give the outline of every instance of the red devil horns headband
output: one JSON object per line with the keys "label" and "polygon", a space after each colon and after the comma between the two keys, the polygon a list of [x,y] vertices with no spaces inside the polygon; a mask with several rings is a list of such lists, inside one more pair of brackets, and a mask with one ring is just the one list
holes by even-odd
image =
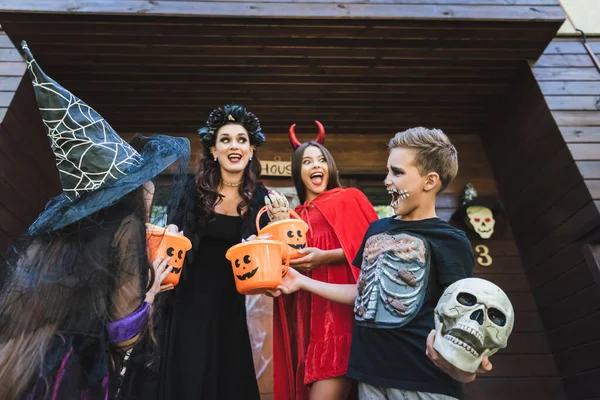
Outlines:
{"label": "red devil horns headband", "polygon": [[[290,142],[295,151],[301,144],[296,137],[295,129],[296,123],[289,127],[289,134]],[[325,141],[325,130],[323,126],[319,121],[315,121],[318,128],[318,134],[316,140],[316,142],[323,145]]]}

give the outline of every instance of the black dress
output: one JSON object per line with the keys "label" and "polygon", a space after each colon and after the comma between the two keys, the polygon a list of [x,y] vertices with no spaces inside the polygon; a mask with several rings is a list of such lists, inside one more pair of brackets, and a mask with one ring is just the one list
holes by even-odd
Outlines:
{"label": "black dress", "polygon": [[[255,219],[258,212],[264,205],[265,187],[259,184],[253,196],[253,202],[246,217],[229,216],[217,214],[214,219],[204,216],[199,207],[194,180],[189,178],[187,194],[177,209],[170,212],[169,220],[178,226],[192,242],[193,248],[187,253],[181,279],[175,290],[158,295],[154,311],[154,331],[156,343],[147,335],[135,347],[128,362],[117,400],[256,400],[260,398],[255,372],[246,318],[245,297],[237,292],[230,262],[224,257],[227,249],[256,232]],[[266,212],[261,218],[261,227],[268,223]]]}
{"label": "black dress", "polygon": [[254,367],[246,318],[245,297],[236,291],[231,264],[225,257],[226,250],[240,242],[242,217],[217,214],[215,218],[206,222],[204,235],[197,248],[194,262],[186,267],[186,278],[175,289],[173,307],[167,336],[164,342],[161,393],[160,399],[186,400],[197,399],[260,399]]}

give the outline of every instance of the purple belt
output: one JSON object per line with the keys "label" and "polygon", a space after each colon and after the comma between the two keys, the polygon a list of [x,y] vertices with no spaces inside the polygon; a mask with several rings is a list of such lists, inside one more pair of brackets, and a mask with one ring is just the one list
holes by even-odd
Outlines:
{"label": "purple belt", "polygon": [[148,323],[149,311],[149,305],[145,300],[138,309],[128,316],[118,320],[111,322],[107,325],[108,338],[110,343],[118,343],[132,338],[140,332]]}

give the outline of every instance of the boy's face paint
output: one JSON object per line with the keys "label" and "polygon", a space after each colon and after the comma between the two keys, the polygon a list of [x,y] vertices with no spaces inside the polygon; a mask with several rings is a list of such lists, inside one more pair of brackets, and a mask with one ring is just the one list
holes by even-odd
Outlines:
{"label": "boy's face paint", "polygon": [[421,175],[415,163],[415,158],[417,150],[409,148],[395,148],[390,151],[387,163],[388,173],[384,183],[391,197],[390,205],[396,215],[405,217],[409,215],[419,206],[421,197],[426,181],[426,176]]}

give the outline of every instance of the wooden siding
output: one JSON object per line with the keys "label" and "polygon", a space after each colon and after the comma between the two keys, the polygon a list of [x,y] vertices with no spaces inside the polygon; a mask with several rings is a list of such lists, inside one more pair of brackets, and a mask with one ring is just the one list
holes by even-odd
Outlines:
{"label": "wooden siding", "polygon": [[372,0],[345,0],[341,1],[321,0],[305,0],[299,1],[279,0],[246,1],[232,0],[192,1],[172,0],[160,1],[128,0],[110,0],[94,1],[72,0],[7,0],[0,3],[5,10],[13,12],[86,13],[134,14],[174,16],[185,16],[189,15],[217,17],[225,17],[233,15],[244,17],[331,18],[362,18],[409,19],[417,18],[436,19],[465,19],[535,21],[544,20],[563,21],[564,15],[558,0]]}
{"label": "wooden siding", "polygon": [[[541,88],[547,104],[553,115],[570,152],[596,205],[600,208],[600,71],[596,68],[581,42],[575,39],[557,39],[550,44],[547,50],[537,63],[533,67],[533,73]],[[593,39],[588,42],[590,47],[596,54],[600,54],[600,40]],[[557,54],[553,47],[567,45],[569,50]],[[583,91],[581,86],[587,86]]]}
{"label": "wooden siding", "polygon": [[[0,22],[16,45],[25,39],[45,71],[101,113],[117,131],[194,133],[214,106],[238,101],[260,116],[267,134],[285,134],[291,122],[298,122],[298,133],[314,132],[313,119],[322,120],[329,132],[342,134],[389,133],[422,124],[443,127],[448,133],[479,133],[489,116],[490,104],[507,94],[520,60],[538,58],[561,24],[561,20],[520,21],[511,19],[487,21],[473,19],[347,18],[340,19],[298,18],[241,18],[233,15],[220,18],[180,16],[20,13],[5,12],[0,6]],[[402,6],[389,2],[371,2],[373,6],[387,7],[392,15],[401,15]],[[297,3],[308,11],[332,3]],[[219,6],[240,7],[239,3],[219,1]],[[267,2],[264,7],[284,7],[283,2]],[[528,2],[524,7],[536,9],[541,3]],[[514,7],[504,3],[502,9],[509,13]],[[438,10],[445,9],[442,4],[428,4]],[[413,6],[426,7],[413,1]]]}
{"label": "wooden siding", "polygon": [[12,241],[22,233],[35,219],[51,196],[58,193],[60,187],[53,157],[40,117],[29,76],[24,74],[26,70],[24,62],[4,32],[0,32],[0,251],[4,251]]}
{"label": "wooden siding", "polygon": [[[570,156],[569,164],[562,172],[563,177],[571,176],[578,179],[568,179],[569,185],[555,187],[556,199],[553,215],[545,218],[545,223],[558,216],[554,221],[558,224],[570,212],[569,218],[555,228],[556,232],[576,234],[581,229],[599,228],[598,214],[600,207],[600,72],[594,66],[590,57],[578,39],[557,39],[550,44],[538,63],[532,69],[568,151],[561,144],[564,161]],[[548,275],[542,280],[538,278],[535,283],[545,282],[534,289],[539,304],[543,307],[542,311],[566,390],[572,398],[588,398],[600,396],[600,362],[594,356],[600,349],[600,281],[597,260],[590,258],[580,258],[589,250],[587,246],[594,240],[594,234],[586,235],[584,230],[576,240],[562,241],[557,248],[561,250],[561,259],[567,256],[571,259],[562,265],[546,265]],[[588,42],[595,54],[600,54],[600,40],[595,39]],[[556,52],[557,46],[564,47],[568,45],[568,51]],[[589,333],[585,335],[578,335],[582,330]]]}
{"label": "wooden siding", "polygon": [[600,215],[593,190],[598,172],[594,159],[600,157],[592,150],[597,146],[593,131],[599,120],[600,112],[592,99],[599,94],[598,71],[592,68],[581,44],[574,40],[557,41],[551,43],[532,70],[524,65],[505,107],[500,107],[497,119],[490,124],[489,134],[482,137],[514,235],[520,251],[528,282],[535,297],[568,398],[580,399],[600,396],[600,363],[595,356],[600,338],[600,287],[595,277],[598,267],[585,260],[586,247],[600,225]]}

